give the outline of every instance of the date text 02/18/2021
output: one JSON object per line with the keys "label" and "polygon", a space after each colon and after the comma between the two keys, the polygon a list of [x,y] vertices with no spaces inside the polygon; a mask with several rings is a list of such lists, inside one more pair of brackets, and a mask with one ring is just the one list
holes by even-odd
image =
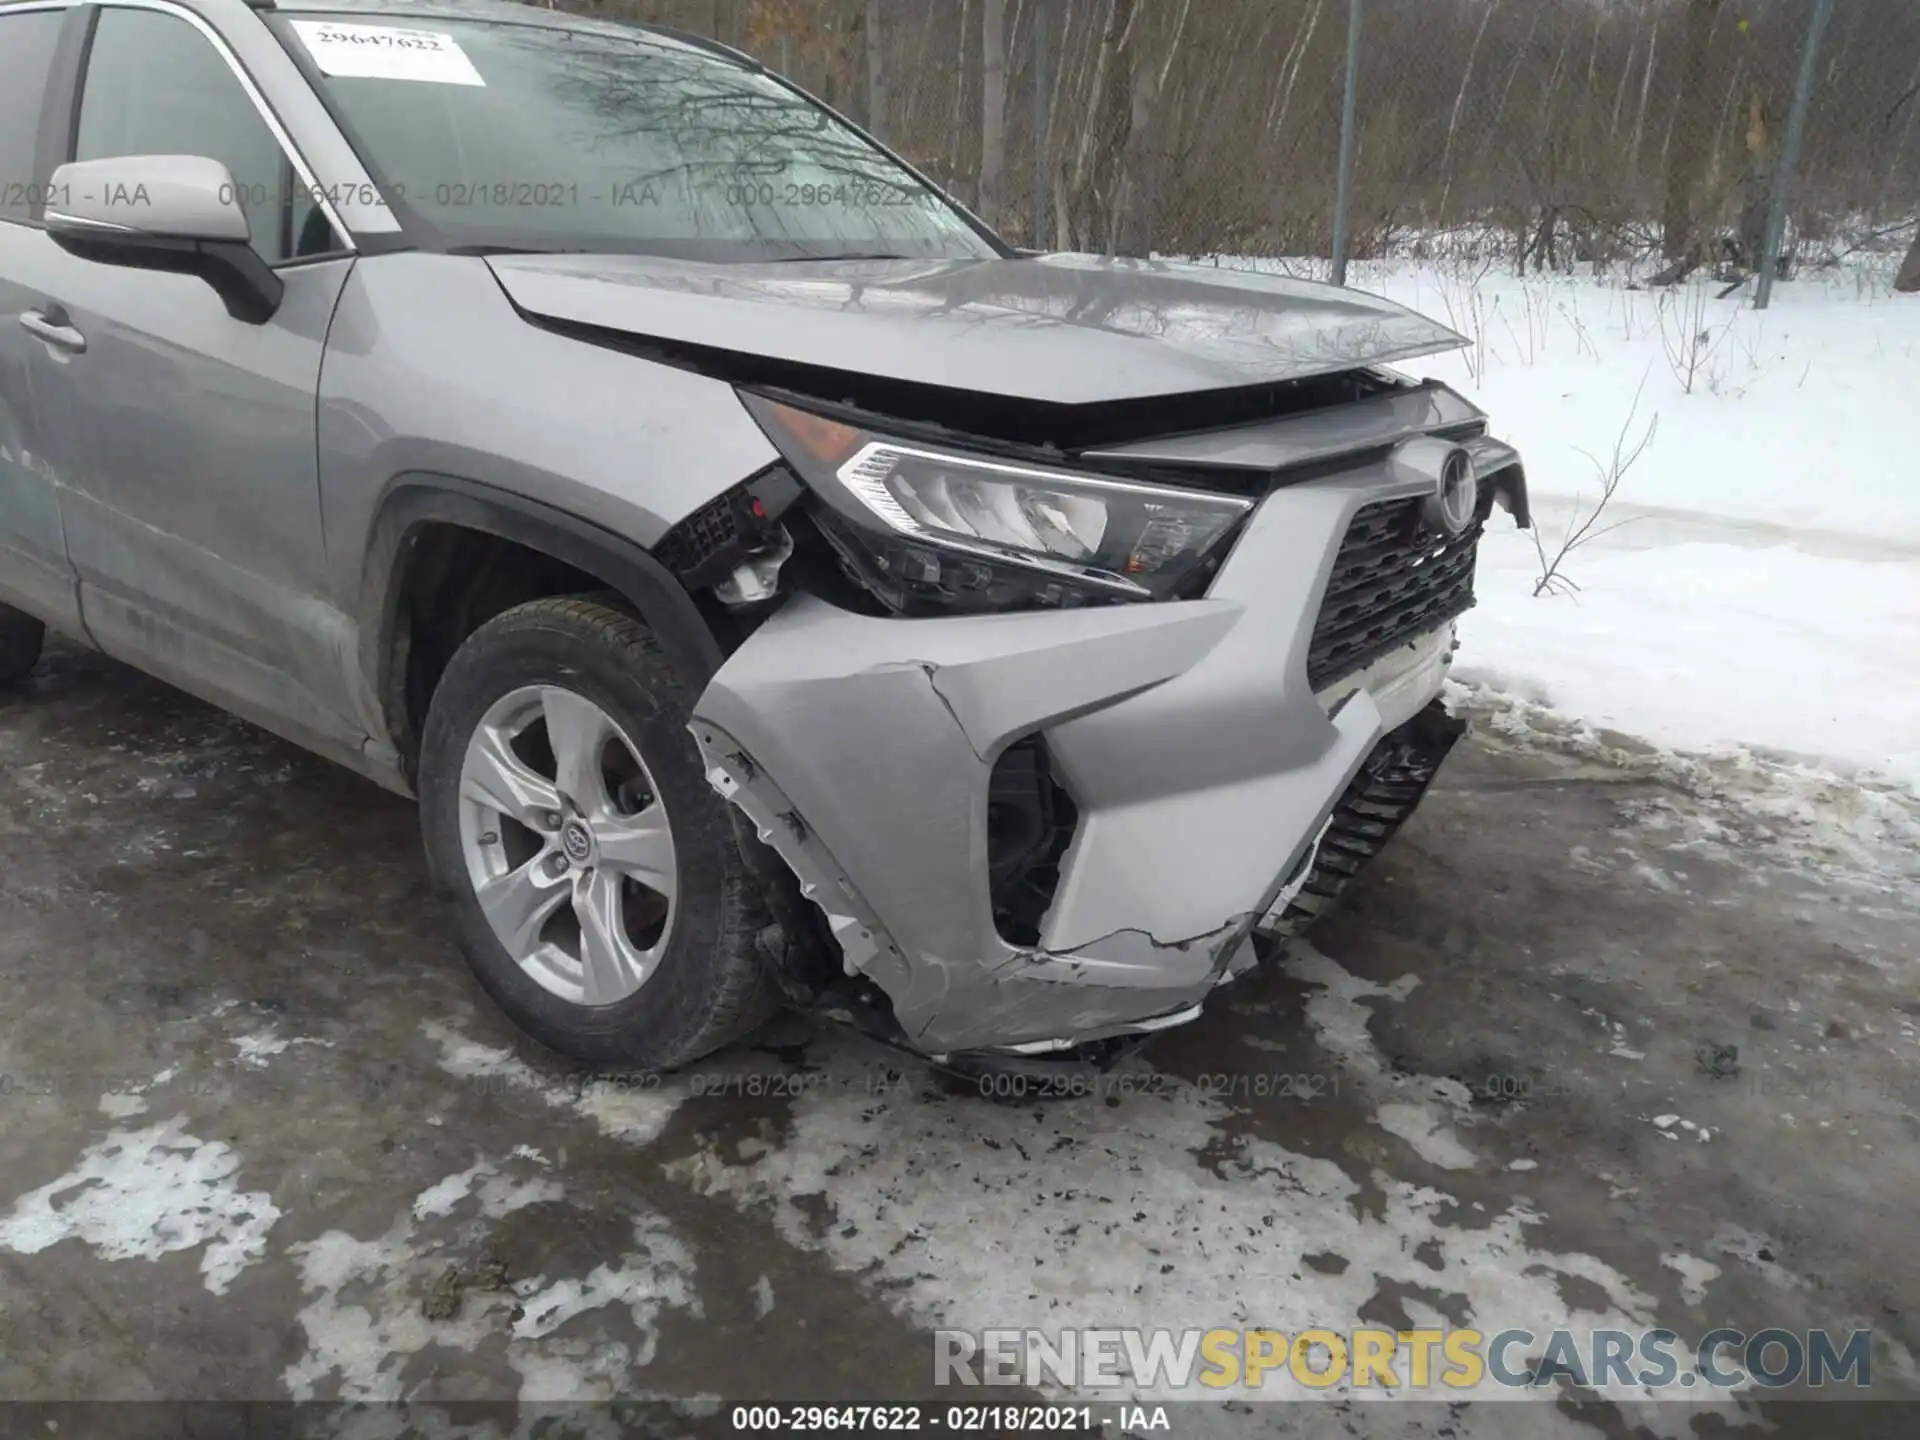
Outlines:
{"label": "date text 02/18/2021", "polygon": [[960,1435],[1046,1434],[1088,1436],[1172,1430],[1167,1406],[1147,1404],[1061,1405],[1057,1404],[951,1405],[950,1404],[744,1405],[732,1407],[731,1426],[738,1433],[913,1432]]}

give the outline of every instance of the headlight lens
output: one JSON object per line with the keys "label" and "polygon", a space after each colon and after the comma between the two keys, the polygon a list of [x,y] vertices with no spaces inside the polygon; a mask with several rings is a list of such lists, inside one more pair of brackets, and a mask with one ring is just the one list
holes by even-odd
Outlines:
{"label": "headlight lens", "polygon": [[990,578],[969,576],[970,560],[1016,565],[1116,599],[1156,599],[1180,593],[1185,580],[1220,551],[1254,502],[1248,499],[1055,470],[889,438],[749,394],[747,406],[807,483],[843,517],[911,545],[900,556],[882,556],[888,569],[909,580],[942,583],[941,552],[950,555],[961,587],[986,588]]}

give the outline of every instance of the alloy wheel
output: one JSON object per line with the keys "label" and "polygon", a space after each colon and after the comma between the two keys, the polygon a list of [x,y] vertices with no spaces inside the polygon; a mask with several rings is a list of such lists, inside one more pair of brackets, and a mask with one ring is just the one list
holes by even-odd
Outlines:
{"label": "alloy wheel", "polygon": [[513,961],[541,987],[575,1004],[603,1007],[639,991],[655,970],[673,932],[677,871],[669,816],[637,746],[610,715],[592,700],[560,686],[540,685],[513,690],[490,706],[468,740],[460,780],[460,839],[467,870],[479,908]]}

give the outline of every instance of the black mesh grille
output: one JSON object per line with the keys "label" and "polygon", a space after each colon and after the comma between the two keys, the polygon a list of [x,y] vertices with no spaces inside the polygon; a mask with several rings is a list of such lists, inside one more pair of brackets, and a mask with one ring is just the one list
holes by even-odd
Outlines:
{"label": "black mesh grille", "polygon": [[1310,683],[1317,690],[1429,632],[1473,606],[1473,578],[1477,544],[1492,495],[1487,492],[1474,524],[1457,537],[1444,537],[1422,524],[1420,497],[1381,501],[1363,507],[1355,516],[1339,549],[1311,642],[1308,663]]}

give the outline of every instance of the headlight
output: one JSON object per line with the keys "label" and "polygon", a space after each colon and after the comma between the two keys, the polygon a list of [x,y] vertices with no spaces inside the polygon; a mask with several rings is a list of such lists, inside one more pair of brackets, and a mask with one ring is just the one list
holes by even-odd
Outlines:
{"label": "headlight", "polygon": [[1190,581],[1210,570],[1253,503],[1248,499],[1059,470],[893,438],[745,393],[743,400],[778,448],[838,519],[855,525],[870,558],[893,586],[934,588],[953,601],[970,591],[1004,590],[1004,566],[1018,567],[1026,576],[1027,604],[1068,604],[1096,599],[1162,599],[1190,593]]}

